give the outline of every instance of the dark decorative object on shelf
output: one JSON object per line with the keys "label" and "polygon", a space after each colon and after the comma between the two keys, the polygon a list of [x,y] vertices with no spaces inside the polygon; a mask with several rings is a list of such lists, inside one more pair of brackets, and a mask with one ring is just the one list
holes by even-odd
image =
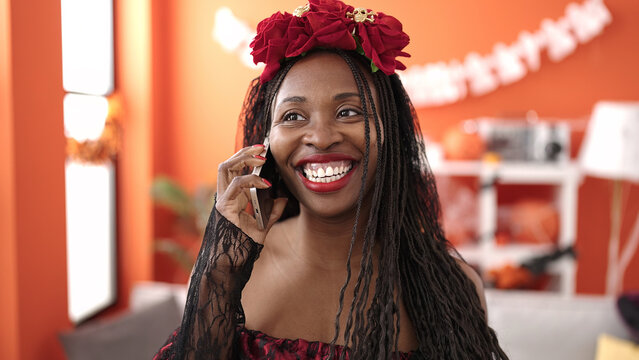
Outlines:
{"label": "dark decorative object on shelf", "polygon": [[634,341],[639,344],[639,291],[637,292],[627,293],[623,294],[619,297],[617,301],[617,305],[620,315],[630,331],[631,334]]}
{"label": "dark decorative object on shelf", "polygon": [[519,265],[508,264],[499,268],[495,269],[489,271],[489,281],[488,285],[501,289],[516,289],[539,290],[545,289],[548,285],[550,281],[550,275],[547,270],[550,264],[566,256],[575,259],[577,255],[573,247],[570,246],[563,249],[559,248],[547,254],[533,257],[523,262]]}

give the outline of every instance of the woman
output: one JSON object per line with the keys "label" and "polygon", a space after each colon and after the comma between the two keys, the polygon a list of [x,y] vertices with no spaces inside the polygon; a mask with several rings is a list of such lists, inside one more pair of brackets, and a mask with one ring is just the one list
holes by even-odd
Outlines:
{"label": "woman", "polygon": [[[507,359],[486,321],[481,281],[469,266],[449,253],[457,255],[444,237],[438,220],[439,206],[434,179],[424,160],[424,148],[414,112],[395,70],[405,68],[397,59],[409,40],[396,19],[384,14],[351,7],[335,0],[314,0],[290,14],[278,13],[258,24],[258,33],[252,44],[254,60],[267,64],[259,80],[252,84],[242,114],[245,147],[219,166],[217,199],[191,280],[182,326],[159,352],[157,359],[316,359],[335,358],[368,359],[412,358],[439,359]],[[276,199],[266,229],[260,231],[254,218],[246,212],[251,187],[264,189],[275,186],[286,196]],[[263,141],[267,136],[280,178],[273,184],[255,175],[247,175],[248,169],[265,164]]]}

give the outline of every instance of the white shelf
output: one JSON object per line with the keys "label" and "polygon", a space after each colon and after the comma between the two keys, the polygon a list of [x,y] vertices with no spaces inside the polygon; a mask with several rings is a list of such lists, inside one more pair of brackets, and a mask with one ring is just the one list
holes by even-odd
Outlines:
{"label": "white shelf", "polygon": [[[476,177],[482,187],[478,195],[478,234],[488,237],[476,245],[458,246],[458,251],[468,262],[476,264],[485,270],[502,266],[509,263],[518,264],[533,257],[550,253],[554,249],[554,245],[529,245],[519,244],[497,245],[493,237],[497,228],[497,191],[493,184],[556,185],[558,189],[556,202],[560,212],[560,226],[558,244],[561,248],[572,245],[576,237],[576,229],[577,193],[580,180],[578,166],[573,162],[553,163],[531,162],[508,162],[492,163],[477,161],[443,161],[431,163],[431,169],[436,176]],[[565,295],[573,295],[575,286],[576,261],[564,258],[552,264],[549,271],[559,275],[559,292]]]}
{"label": "white shelf", "polygon": [[547,254],[553,250],[555,246],[546,244],[536,245],[513,244],[511,245],[497,245],[492,242],[486,242],[481,245],[463,245],[456,248],[469,263],[475,263],[483,268],[492,267],[499,267],[508,264],[519,264],[536,256]]}
{"label": "white shelf", "polygon": [[527,162],[508,162],[492,163],[477,161],[444,161],[442,162],[434,162],[431,166],[432,171],[437,175],[483,177],[497,178],[500,183],[535,184],[560,184],[566,181],[566,176],[577,177],[578,171],[575,163],[561,163],[555,164]]}

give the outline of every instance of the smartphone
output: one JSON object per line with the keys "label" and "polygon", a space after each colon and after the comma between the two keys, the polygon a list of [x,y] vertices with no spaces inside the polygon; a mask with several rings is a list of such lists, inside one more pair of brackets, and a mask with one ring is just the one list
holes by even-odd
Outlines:
{"label": "smartphone", "polygon": [[254,215],[257,221],[258,227],[260,230],[264,230],[268,224],[275,198],[277,197],[276,188],[277,180],[277,167],[270,150],[268,138],[266,138],[264,142],[264,150],[262,154],[266,159],[265,163],[261,166],[254,167],[252,174],[259,176],[269,181],[273,186],[267,189],[259,189],[254,187],[250,188],[250,194]]}

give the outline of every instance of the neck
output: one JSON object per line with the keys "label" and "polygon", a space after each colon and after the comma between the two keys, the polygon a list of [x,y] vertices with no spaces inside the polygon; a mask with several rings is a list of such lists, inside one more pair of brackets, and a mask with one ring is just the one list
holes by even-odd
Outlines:
{"label": "neck", "polygon": [[[289,247],[296,257],[308,264],[324,271],[335,271],[340,272],[344,271],[351,243],[353,229],[356,219],[356,215],[354,210],[347,215],[342,215],[331,218],[318,217],[302,207],[300,210],[300,214],[292,225],[292,229],[296,236],[288,236]],[[351,267],[354,271],[360,267],[364,237],[370,207],[362,205],[357,228],[357,232],[351,256]]]}

